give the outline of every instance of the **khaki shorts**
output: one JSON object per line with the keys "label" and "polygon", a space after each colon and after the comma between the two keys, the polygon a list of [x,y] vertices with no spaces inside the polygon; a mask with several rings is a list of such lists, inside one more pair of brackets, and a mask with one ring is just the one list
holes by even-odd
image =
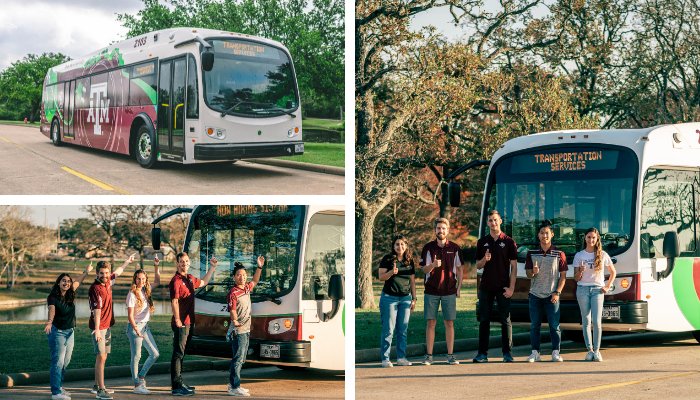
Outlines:
{"label": "khaki shorts", "polygon": [[110,354],[111,350],[111,329],[109,328],[104,330],[100,330],[101,337],[104,339],[99,342],[96,342],[94,333],[91,336],[95,355],[106,354]]}
{"label": "khaki shorts", "polygon": [[439,296],[427,294],[424,294],[424,318],[427,320],[437,320],[438,309],[441,308],[444,321],[445,320],[456,320],[456,295]]}

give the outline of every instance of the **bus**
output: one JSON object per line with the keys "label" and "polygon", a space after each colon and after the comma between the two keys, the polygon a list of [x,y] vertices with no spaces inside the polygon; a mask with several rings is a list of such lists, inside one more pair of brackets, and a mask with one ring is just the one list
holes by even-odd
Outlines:
{"label": "bus", "polygon": [[344,285],[345,251],[344,208],[339,206],[258,205],[216,205],[174,210],[154,220],[153,247],[159,249],[161,233],[157,223],[177,213],[191,211],[183,248],[191,260],[190,272],[194,275],[205,276],[211,257],[218,258],[218,267],[209,284],[196,292],[195,312],[196,322],[186,354],[231,358],[231,346],[225,339],[230,317],[226,298],[233,283],[234,263],[239,262],[246,266],[250,280],[256,267],[256,257],[264,255],[266,260],[260,281],[251,294],[252,310],[250,345],[247,360],[287,368],[308,368],[336,371],[344,370],[345,316]]}
{"label": "bus", "polygon": [[67,143],[133,156],[143,168],[151,168],[162,160],[187,164],[218,161],[236,161],[240,159],[258,157],[290,156],[303,154],[301,107],[294,66],[289,52],[281,43],[260,37],[216,30],[192,28],[173,28],[149,33],[118,42],[88,55],[49,69],[44,80],[40,130],[56,146]]}
{"label": "bus", "polygon": [[[529,323],[528,298],[530,283],[525,273],[524,264],[527,251],[538,248],[537,230],[542,219],[553,221],[554,244],[565,253],[569,264],[582,245],[585,230],[590,227],[599,228],[603,248],[611,257],[617,271],[612,290],[604,296],[603,331],[645,331],[690,332],[700,342],[700,123],[686,123],[638,129],[596,130],[569,130],[534,134],[509,140],[495,153],[489,165],[482,207],[481,235],[489,234],[485,219],[489,210],[498,210],[504,219],[502,230],[514,239],[518,246],[518,268],[516,288],[511,305],[511,318],[514,323]],[[581,340],[581,318],[575,295],[576,285],[571,264],[561,299],[561,328],[569,338]]]}

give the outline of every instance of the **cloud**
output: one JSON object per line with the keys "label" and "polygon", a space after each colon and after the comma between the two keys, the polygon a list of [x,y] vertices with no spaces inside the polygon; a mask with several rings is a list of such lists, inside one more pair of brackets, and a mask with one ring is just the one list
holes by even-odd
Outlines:
{"label": "cloud", "polygon": [[136,13],[143,5],[140,0],[78,0],[49,2],[28,0],[4,0],[3,11],[0,15],[0,64],[1,71],[12,63],[21,59],[28,54],[57,53],[62,53],[73,58],[81,57],[113,42],[124,39],[127,31],[116,19],[116,13]]}

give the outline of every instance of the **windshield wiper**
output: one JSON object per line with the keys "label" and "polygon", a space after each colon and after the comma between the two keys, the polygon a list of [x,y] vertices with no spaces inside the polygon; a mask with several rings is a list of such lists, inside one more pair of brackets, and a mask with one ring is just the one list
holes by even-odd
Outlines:
{"label": "windshield wiper", "polygon": [[232,106],[222,112],[221,111],[220,117],[222,118],[229,114],[232,111],[239,106],[243,104],[247,104],[251,105],[256,104],[260,104],[258,103],[247,101],[239,101]]}
{"label": "windshield wiper", "polygon": [[278,111],[287,115],[291,116],[292,118],[296,118],[296,116],[295,114],[280,107],[275,105],[274,105],[270,108],[265,109],[267,110],[271,110]]}

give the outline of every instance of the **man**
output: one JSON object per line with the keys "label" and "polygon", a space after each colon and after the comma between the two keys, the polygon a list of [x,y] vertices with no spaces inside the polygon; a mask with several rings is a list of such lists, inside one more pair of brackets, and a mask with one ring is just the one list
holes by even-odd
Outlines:
{"label": "man", "polygon": [[228,389],[228,394],[232,396],[250,397],[249,390],[241,386],[241,381],[240,374],[242,366],[245,362],[249,344],[249,339],[251,327],[251,301],[250,294],[259,281],[265,261],[266,260],[261,254],[257,259],[257,267],[251,282],[247,282],[247,273],[245,267],[236,261],[234,271],[234,280],[235,284],[231,289],[228,296],[228,304],[230,315],[230,323],[226,338],[231,342],[232,348],[232,358],[230,366],[230,373]]}
{"label": "man", "polygon": [[426,322],[426,352],[424,365],[431,365],[433,361],[433,348],[435,337],[435,329],[438,309],[441,308],[444,321],[447,346],[447,362],[451,365],[460,364],[453,355],[454,339],[454,321],[456,317],[456,299],[459,295],[462,279],[462,272],[459,246],[447,240],[447,236],[449,232],[449,221],[444,218],[437,218],[434,225],[436,240],[430,242],[423,247],[421,254],[420,266],[425,274],[424,311]]}
{"label": "man", "polygon": [[483,269],[478,290],[479,306],[479,345],[478,352],[473,362],[477,363],[488,362],[488,348],[490,332],[490,318],[495,298],[501,326],[501,334],[503,362],[513,362],[512,352],[512,326],[510,316],[510,300],[514,292],[517,275],[517,248],[514,240],[501,231],[500,227],[502,220],[497,210],[493,210],[488,214],[487,223],[490,233],[478,240],[476,249],[477,269]]}
{"label": "man", "polygon": [[547,320],[549,325],[552,347],[552,362],[563,362],[560,352],[561,332],[559,326],[560,316],[559,301],[566,279],[566,272],[568,268],[565,254],[552,244],[554,234],[550,220],[544,220],[540,226],[538,236],[541,248],[527,252],[525,268],[527,276],[531,279],[531,287],[529,293],[529,310],[531,322],[530,333],[532,352],[528,358],[528,362],[540,361],[540,331],[543,312],[546,312]]}
{"label": "man", "polygon": [[109,394],[115,391],[106,389],[104,381],[104,370],[107,357],[111,350],[111,328],[115,322],[113,311],[112,290],[115,280],[135,258],[136,254],[132,254],[123,264],[112,273],[110,263],[106,261],[99,261],[96,266],[96,279],[89,289],[89,304],[91,311],[89,322],[96,360],[95,365],[95,383],[91,392],[96,394],[96,399],[107,400],[114,399]]}
{"label": "man", "polygon": [[184,384],[182,377],[182,364],[186,347],[191,338],[192,328],[195,322],[195,299],[194,294],[195,290],[208,284],[217,267],[218,260],[213,256],[210,261],[210,267],[202,280],[187,273],[191,262],[186,252],[176,254],[177,270],[169,285],[170,296],[173,315],[171,323],[171,327],[174,333],[173,346],[173,352],[171,360],[171,375],[172,395],[179,396],[191,396],[195,394],[195,388]]}

